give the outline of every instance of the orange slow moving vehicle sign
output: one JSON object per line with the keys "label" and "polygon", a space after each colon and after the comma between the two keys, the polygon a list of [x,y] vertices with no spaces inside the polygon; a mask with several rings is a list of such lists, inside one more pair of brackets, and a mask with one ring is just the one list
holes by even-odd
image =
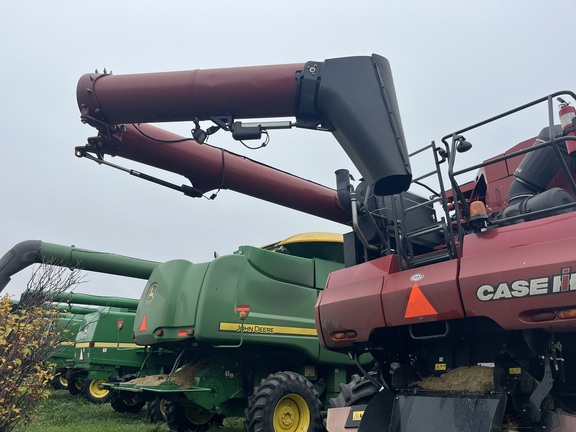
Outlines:
{"label": "orange slow moving vehicle sign", "polygon": [[145,332],[147,329],[147,317],[148,316],[144,315],[140,324],[139,328],[139,332]]}
{"label": "orange slow moving vehicle sign", "polygon": [[438,313],[426,297],[422,292],[417,283],[415,283],[412,288],[405,313],[404,318],[411,318],[432,315],[437,315]]}

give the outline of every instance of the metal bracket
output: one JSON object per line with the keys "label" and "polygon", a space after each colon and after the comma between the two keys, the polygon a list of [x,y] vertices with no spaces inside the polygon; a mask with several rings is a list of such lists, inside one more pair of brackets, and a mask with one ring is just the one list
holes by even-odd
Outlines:
{"label": "metal bracket", "polygon": [[540,406],[549,393],[552,388],[554,381],[551,368],[549,355],[544,356],[545,370],[543,378],[529,398],[529,403],[531,418],[534,422],[538,423],[541,419],[542,414]]}
{"label": "metal bracket", "polygon": [[185,185],[183,184],[179,186],[175,184],[166,181],[138,171],[123,167],[106,161],[97,157],[91,155],[86,147],[76,147],[76,156],[80,158],[84,157],[101,165],[105,165],[127,173],[134,176],[153,183],[181,192],[185,195],[194,198],[199,198],[203,196],[202,191],[192,186]]}

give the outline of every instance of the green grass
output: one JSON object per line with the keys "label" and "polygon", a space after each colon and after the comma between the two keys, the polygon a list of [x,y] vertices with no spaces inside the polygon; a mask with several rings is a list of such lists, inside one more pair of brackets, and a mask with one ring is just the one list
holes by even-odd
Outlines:
{"label": "green grass", "polygon": [[[39,408],[39,417],[26,428],[26,432],[74,432],[78,431],[85,432],[167,432],[171,431],[166,424],[151,424],[144,409],[136,414],[116,413],[109,404],[94,404],[78,396],[72,396],[68,391],[60,390],[58,391],[51,391],[50,396]],[[226,419],[222,428],[213,428],[214,432],[241,432],[243,419],[239,418]]]}

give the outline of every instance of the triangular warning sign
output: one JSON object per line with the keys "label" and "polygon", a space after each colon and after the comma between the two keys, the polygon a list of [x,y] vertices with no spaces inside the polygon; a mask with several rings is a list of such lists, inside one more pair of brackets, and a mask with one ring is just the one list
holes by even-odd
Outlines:
{"label": "triangular warning sign", "polygon": [[144,315],[139,328],[139,332],[145,332],[147,329],[147,317],[148,316]]}
{"label": "triangular warning sign", "polygon": [[420,289],[417,284],[414,284],[408,302],[404,318],[411,318],[431,315],[435,315],[438,313],[435,309],[424,295]]}

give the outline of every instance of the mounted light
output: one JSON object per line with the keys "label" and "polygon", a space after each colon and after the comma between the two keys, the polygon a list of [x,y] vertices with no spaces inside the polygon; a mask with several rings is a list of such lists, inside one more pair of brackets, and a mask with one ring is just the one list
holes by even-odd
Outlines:
{"label": "mounted light", "polygon": [[543,312],[537,313],[531,316],[532,321],[538,322],[545,321],[550,321],[555,319],[556,317],[556,313],[552,311],[553,312]]}
{"label": "mounted light", "polygon": [[480,201],[474,201],[470,203],[469,211],[470,213],[469,223],[471,227],[484,233],[487,229],[489,221],[488,213],[486,207],[484,203]]}
{"label": "mounted light", "polygon": [[576,309],[565,309],[567,310],[562,310],[558,312],[557,313],[557,317],[560,319],[572,319],[576,318]]}
{"label": "mounted light", "polygon": [[90,341],[88,345],[89,345],[90,349],[91,348],[95,347],[95,343],[94,341]]}
{"label": "mounted light", "polygon": [[155,335],[159,337],[163,336],[163,332],[164,333],[162,329],[159,329],[155,331]]}
{"label": "mounted light", "polygon": [[331,333],[331,338],[335,340],[353,339],[357,337],[357,332],[353,330],[347,330],[343,331],[339,331]]}
{"label": "mounted light", "polygon": [[191,336],[194,334],[194,330],[192,329],[183,329],[178,331],[177,336],[182,337]]}
{"label": "mounted light", "polygon": [[474,220],[482,218],[487,218],[487,210],[483,202],[479,201],[473,201],[470,205],[470,220]]}
{"label": "mounted light", "polygon": [[247,318],[250,311],[250,306],[245,304],[241,304],[236,306],[236,311],[239,315],[239,317],[241,320],[245,320]]}
{"label": "mounted light", "polygon": [[456,147],[456,151],[459,153],[464,153],[468,151],[472,148],[472,144],[468,141],[462,136],[456,136],[454,139],[457,144]]}

